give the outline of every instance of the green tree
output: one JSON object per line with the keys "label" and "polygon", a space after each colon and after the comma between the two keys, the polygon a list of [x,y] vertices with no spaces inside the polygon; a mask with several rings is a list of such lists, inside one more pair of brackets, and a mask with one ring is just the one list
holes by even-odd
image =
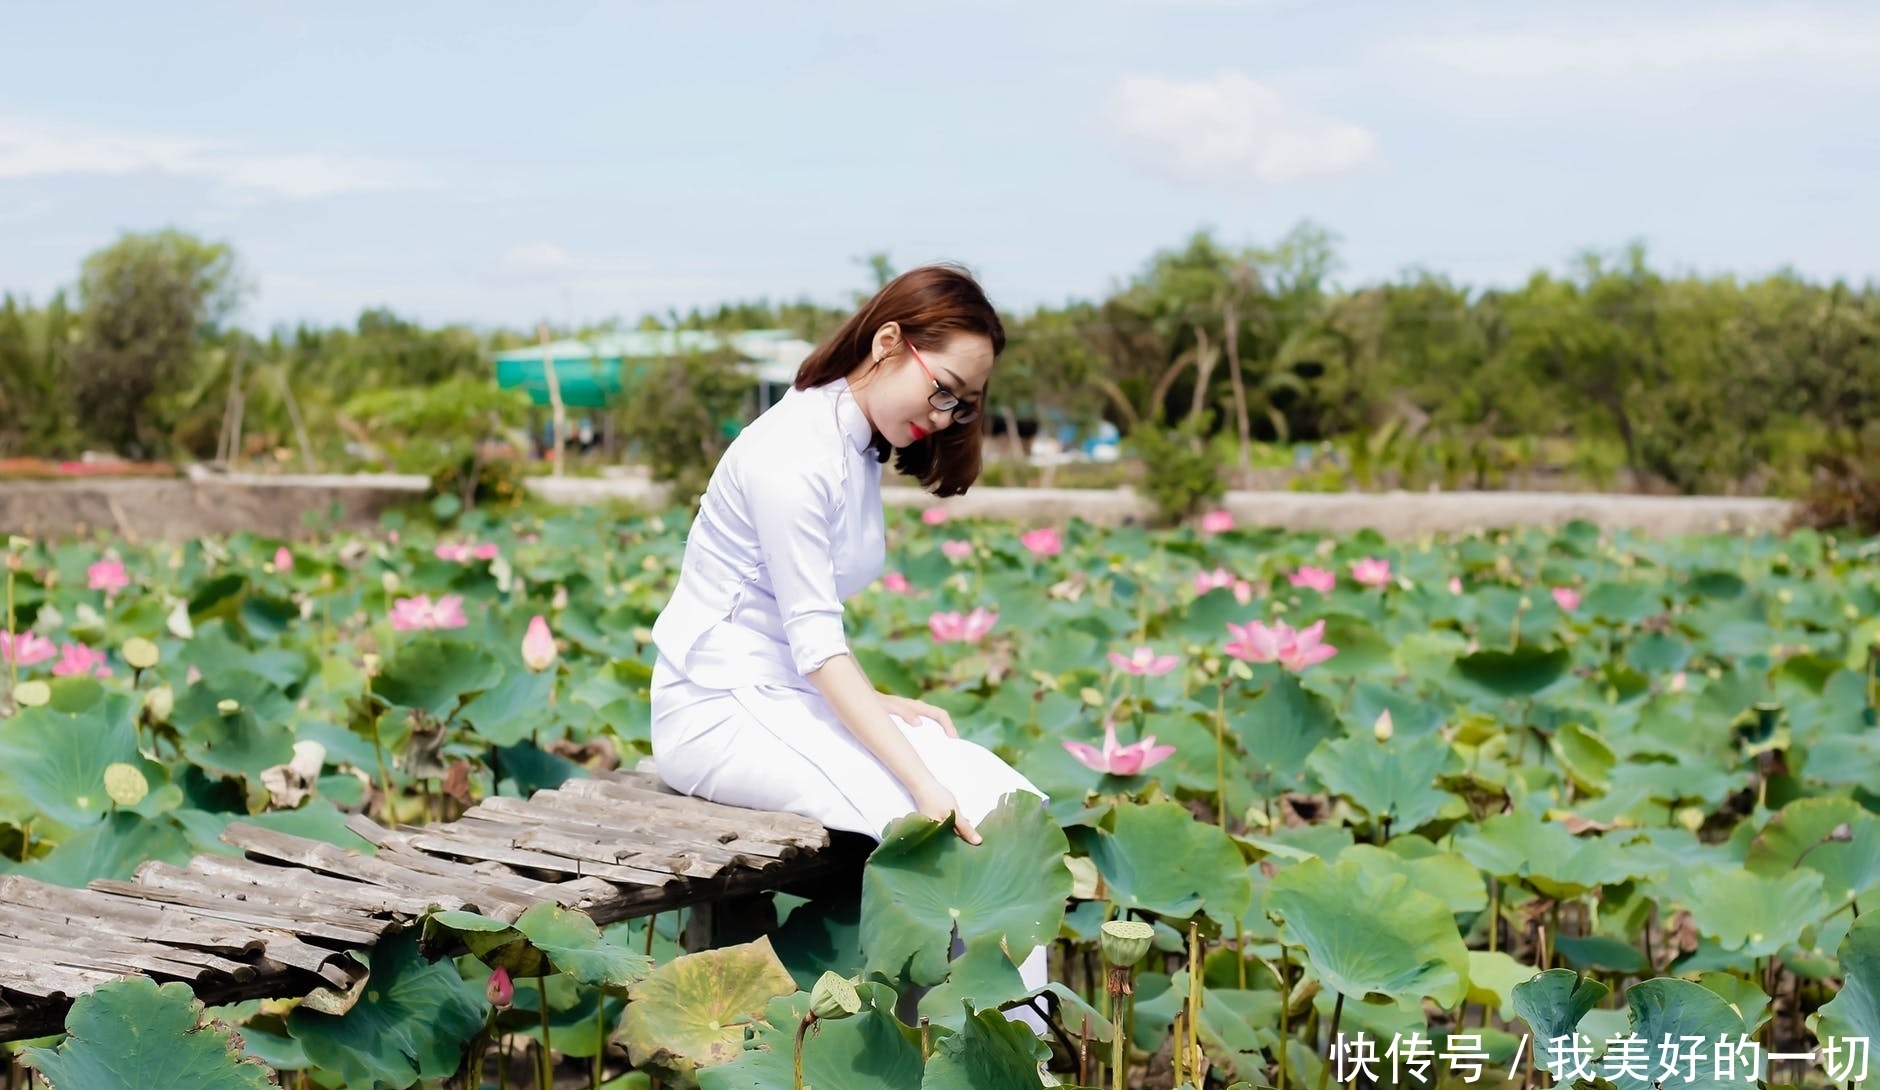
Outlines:
{"label": "green tree", "polygon": [[671,503],[695,508],[717,463],[745,415],[756,380],[728,350],[708,353],[691,353],[656,362],[626,394],[620,414],[622,433],[633,437],[653,479],[669,485]]}
{"label": "green tree", "polygon": [[168,432],[166,397],[187,388],[197,361],[197,354],[239,302],[243,291],[233,251],[225,244],[205,242],[178,230],[128,235],[84,260],[80,282],[79,338],[71,357],[70,381],[75,407],[86,431],[97,441],[130,454],[146,455],[166,445]]}

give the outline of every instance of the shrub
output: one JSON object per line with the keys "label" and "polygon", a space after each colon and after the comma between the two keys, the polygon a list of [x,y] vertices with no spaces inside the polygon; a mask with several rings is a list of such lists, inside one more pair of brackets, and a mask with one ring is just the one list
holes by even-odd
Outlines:
{"label": "shrub", "polygon": [[1144,425],[1131,434],[1130,440],[1143,462],[1145,474],[1144,487],[1156,507],[1159,521],[1171,525],[1198,512],[1205,503],[1222,498],[1226,490],[1224,466],[1206,443],[1204,426],[1191,421],[1173,430]]}

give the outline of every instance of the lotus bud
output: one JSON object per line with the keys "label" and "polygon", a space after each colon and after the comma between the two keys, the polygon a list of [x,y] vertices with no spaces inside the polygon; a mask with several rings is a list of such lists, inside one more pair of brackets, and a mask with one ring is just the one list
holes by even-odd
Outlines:
{"label": "lotus bud", "polygon": [[399,575],[393,571],[386,571],[381,573],[381,585],[384,591],[388,595],[396,593],[400,585]]}
{"label": "lotus bud", "polygon": [[860,1012],[862,1005],[859,995],[851,982],[832,971],[825,971],[815,984],[811,992],[810,1007],[812,1015],[819,1020],[838,1020],[852,1016]]}
{"label": "lotus bud", "polygon": [[144,699],[144,708],[150,721],[154,723],[167,722],[173,710],[174,704],[174,694],[169,685],[159,685],[148,691]]}
{"label": "lotus bud", "polygon": [[217,701],[217,709],[220,714],[225,716],[232,715],[240,710],[241,706],[240,701],[230,698],[226,698]]}
{"label": "lotus bud", "polygon": [[540,615],[535,615],[529,624],[521,645],[521,656],[527,668],[538,673],[546,670],[554,664],[558,653],[554,638],[544,618]]}
{"label": "lotus bud", "polygon": [[1394,727],[1390,710],[1385,708],[1377,718],[1374,724],[1373,733],[1377,742],[1382,743],[1388,742],[1394,734]]}
{"label": "lotus bud", "polygon": [[1100,944],[1103,957],[1109,965],[1119,968],[1131,968],[1146,955],[1154,938],[1155,932],[1153,926],[1142,921],[1130,920],[1114,920],[1104,923],[1100,930]]}
{"label": "lotus bud", "polygon": [[1830,842],[1837,842],[1842,843],[1851,842],[1853,838],[1851,823],[1847,822],[1841,822],[1834,826],[1824,839]]}
{"label": "lotus bud", "polygon": [[490,1003],[498,1010],[508,1009],[513,1001],[514,988],[508,972],[505,968],[497,967],[493,971],[486,985],[486,996]]}

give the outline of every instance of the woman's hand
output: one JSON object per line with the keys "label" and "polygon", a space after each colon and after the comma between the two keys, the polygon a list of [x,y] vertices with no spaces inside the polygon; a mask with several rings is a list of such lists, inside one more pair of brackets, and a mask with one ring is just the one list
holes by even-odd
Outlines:
{"label": "woman's hand", "polygon": [[960,812],[955,795],[930,776],[911,792],[917,811],[932,820],[944,821],[952,814],[956,833],[969,844],[978,845],[983,841],[973,824]]}
{"label": "woman's hand", "polygon": [[915,724],[923,717],[934,719],[949,738],[959,737],[950,715],[945,709],[920,700],[887,694],[878,694],[883,707],[891,715],[898,716],[911,725]]}

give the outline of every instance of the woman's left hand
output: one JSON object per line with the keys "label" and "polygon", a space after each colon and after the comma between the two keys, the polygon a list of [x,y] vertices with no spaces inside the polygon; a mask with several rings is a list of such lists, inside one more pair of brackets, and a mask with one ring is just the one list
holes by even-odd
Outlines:
{"label": "woman's left hand", "polygon": [[877,694],[884,708],[890,715],[899,716],[910,724],[914,724],[924,717],[935,720],[948,737],[955,738],[959,737],[950,715],[945,709],[920,700],[888,694]]}

